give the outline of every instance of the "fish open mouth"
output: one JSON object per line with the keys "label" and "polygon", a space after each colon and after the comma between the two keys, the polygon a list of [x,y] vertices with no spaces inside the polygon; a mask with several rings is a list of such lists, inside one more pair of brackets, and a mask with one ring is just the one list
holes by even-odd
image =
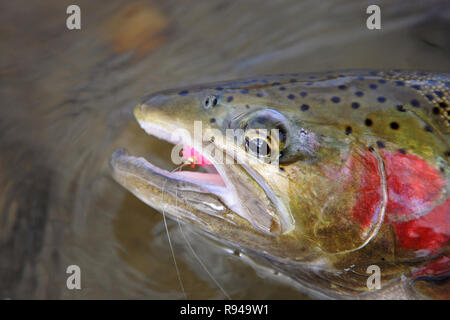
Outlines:
{"label": "fish open mouth", "polygon": [[[153,123],[140,122],[141,126],[148,135],[155,137],[164,141],[172,146],[172,152],[184,160],[183,164],[173,164],[176,166],[174,170],[168,170],[157,166],[143,157],[131,155],[126,149],[122,148],[115,151],[111,156],[110,163],[114,170],[116,179],[122,184],[127,185],[117,176],[122,175],[129,175],[138,176],[150,185],[160,190],[164,189],[167,182],[178,186],[183,185],[180,189],[180,193],[187,190],[202,193],[208,193],[216,195],[230,210],[239,213],[239,201],[232,187],[231,182],[227,181],[226,175],[217,164],[212,156],[200,152],[189,145],[187,140],[182,137],[175,135],[166,128]],[[220,211],[224,211],[225,207],[208,203],[212,208]],[[139,197],[137,193],[128,188]],[[155,204],[147,203],[152,206]]]}
{"label": "fish open mouth", "polygon": [[171,144],[172,148],[178,148],[172,151],[177,153],[178,158],[184,162],[180,164],[175,164],[178,166],[173,170],[169,170],[158,167],[143,157],[137,157],[129,154],[127,150],[123,148],[119,149],[112,155],[111,160],[113,166],[117,164],[120,157],[124,157],[138,164],[143,169],[168,179],[191,183],[198,186],[206,191],[219,195],[223,197],[227,191],[227,186],[224,179],[216,168],[213,159],[195,149],[180,137],[173,137],[171,132],[164,128],[154,124],[145,123],[140,125],[148,134]]}

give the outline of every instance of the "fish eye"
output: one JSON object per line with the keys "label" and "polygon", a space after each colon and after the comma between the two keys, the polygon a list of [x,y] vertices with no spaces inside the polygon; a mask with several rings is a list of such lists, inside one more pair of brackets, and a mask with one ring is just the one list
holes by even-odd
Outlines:
{"label": "fish eye", "polygon": [[246,135],[244,139],[244,144],[246,152],[250,153],[258,158],[265,158],[270,157],[272,151],[270,137],[258,133],[251,135]]}
{"label": "fish eye", "polygon": [[217,96],[214,95],[210,95],[206,97],[203,102],[203,107],[206,109],[210,109],[208,108],[214,107],[218,104],[218,100]]}
{"label": "fish eye", "polygon": [[244,151],[261,159],[273,159],[277,156],[280,161],[285,161],[286,156],[289,159],[290,152],[288,150],[291,137],[289,133],[290,123],[283,114],[275,110],[269,109],[257,109],[247,113],[241,114],[230,120],[228,124],[228,128],[233,129],[237,129],[241,131],[240,138],[240,143]]}
{"label": "fish eye", "polygon": [[[267,128],[256,129],[252,128],[244,128],[245,131],[244,136],[244,147],[246,152],[249,153],[258,158],[270,158],[273,154],[279,156],[277,157],[281,159],[283,156],[283,151],[285,147],[286,141],[286,130],[281,126],[277,126],[274,128],[269,129]],[[275,129],[276,131],[272,130]]]}

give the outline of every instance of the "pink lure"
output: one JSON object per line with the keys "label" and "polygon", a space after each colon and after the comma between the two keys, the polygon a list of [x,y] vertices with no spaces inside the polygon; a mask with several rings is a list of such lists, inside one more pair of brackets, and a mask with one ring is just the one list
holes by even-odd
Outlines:
{"label": "pink lure", "polygon": [[212,163],[205,158],[196,150],[192,147],[184,144],[182,152],[183,158],[187,160],[188,163],[190,163],[193,168],[196,165],[202,166],[207,165],[212,165]]}

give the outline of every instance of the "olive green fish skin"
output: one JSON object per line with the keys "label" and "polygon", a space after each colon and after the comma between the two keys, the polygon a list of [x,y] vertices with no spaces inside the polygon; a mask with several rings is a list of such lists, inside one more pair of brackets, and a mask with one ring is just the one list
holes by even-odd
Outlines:
{"label": "olive green fish skin", "polygon": [[[384,218],[387,201],[382,152],[391,151],[417,155],[440,173],[445,182],[438,205],[448,198],[449,188],[450,123],[449,119],[450,73],[440,73],[389,71],[347,71],[341,72],[272,75],[242,80],[221,82],[162,91],[147,96],[135,110],[136,118],[145,130],[146,123],[169,132],[181,128],[194,135],[194,121],[201,121],[204,128],[220,130],[242,128],[253,121],[269,127],[282,125],[285,132],[285,148],[280,156],[280,169],[269,165],[229,166],[226,172],[240,191],[248,188],[257,204],[249,213],[266,218],[257,221],[243,217],[227,207],[212,214],[189,202],[189,194],[180,189],[180,182],[169,177],[163,191],[168,194],[163,204],[160,199],[162,189],[154,181],[161,180],[161,174],[122,151],[112,154],[111,163],[115,179],[142,200],[152,206],[197,227],[214,238],[242,250],[262,263],[332,298],[360,297],[389,298],[416,298],[422,296],[412,289],[408,277],[414,268],[422,267],[430,260],[446,254],[448,246],[432,257],[403,256],[397,250],[395,236]],[[374,192],[380,195],[379,205],[368,229],[364,230],[350,215],[351,209],[360,192],[361,170],[372,160],[378,173],[378,184]],[[366,268],[374,263],[382,269],[382,289],[373,294],[368,290]],[[198,189],[196,201],[217,204],[225,201],[221,197]],[[235,196],[244,205],[247,200],[244,192],[237,192]],[[183,181],[183,188],[191,191],[199,188]],[[347,161],[355,158],[351,172]],[[177,202],[176,198],[183,194],[186,200]],[[226,147],[219,147],[215,141],[217,149],[227,152]],[[342,185],[349,182],[350,188],[344,190]]]}

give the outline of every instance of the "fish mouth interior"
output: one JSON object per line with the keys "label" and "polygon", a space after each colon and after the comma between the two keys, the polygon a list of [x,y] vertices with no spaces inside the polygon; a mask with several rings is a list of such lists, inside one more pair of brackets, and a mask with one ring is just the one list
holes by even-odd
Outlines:
{"label": "fish mouth interior", "polygon": [[[193,164],[187,163],[179,165],[175,165],[172,161],[170,155],[163,155],[166,162],[163,166],[169,169],[166,169],[159,167],[142,157],[139,158],[141,163],[145,166],[146,169],[165,177],[174,180],[184,181],[198,186],[205,191],[215,194],[224,199],[230,200],[231,193],[224,179],[215,166],[213,158],[196,150],[194,150],[210,162],[210,164],[199,165],[194,163]],[[140,122],[140,124],[147,134],[162,140],[173,148],[176,145],[181,144],[186,147],[190,147],[182,137],[178,137],[174,138],[172,134],[168,129],[153,123]]]}

